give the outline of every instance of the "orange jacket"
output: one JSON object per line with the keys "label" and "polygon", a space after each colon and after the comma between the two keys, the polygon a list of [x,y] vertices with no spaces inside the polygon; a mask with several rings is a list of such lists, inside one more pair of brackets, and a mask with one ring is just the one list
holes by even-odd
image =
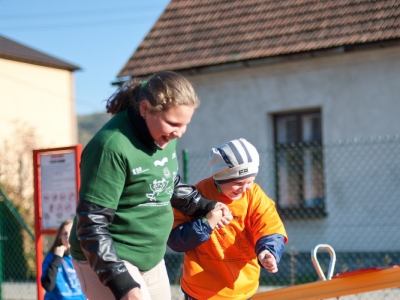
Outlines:
{"label": "orange jacket", "polygon": [[[261,237],[274,234],[282,234],[287,242],[287,235],[283,224],[276,210],[274,202],[263,191],[258,184],[254,183],[251,189],[244,194],[240,199],[233,201],[218,192],[212,177],[198,183],[196,187],[204,197],[225,203],[231,211],[234,217],[230,224],[224,228],[212,231],[210,239],[193,249],[185,252],[184,259],[183,275],[181,279],[182,289],[189,295],[198,299],[233,299],[242,300],[247,299],[256,293],[259,284],[260,266],[254,249],[257,242]],[[174,228],[182,223],[194,220],[174,209]]]}

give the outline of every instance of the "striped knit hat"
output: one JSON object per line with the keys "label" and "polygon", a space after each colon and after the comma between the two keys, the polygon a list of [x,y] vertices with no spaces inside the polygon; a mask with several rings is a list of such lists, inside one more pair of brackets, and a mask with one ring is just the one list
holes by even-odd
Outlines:
{"label": "striped knit hat", "polygon": [[257,175],[259,164],[259,155],[255,147],[246,140],[241,138],[223,144],[217,148],[212,148],[209,158],[209,162],[211,166],[211,174],[217,183],[225,183]]}

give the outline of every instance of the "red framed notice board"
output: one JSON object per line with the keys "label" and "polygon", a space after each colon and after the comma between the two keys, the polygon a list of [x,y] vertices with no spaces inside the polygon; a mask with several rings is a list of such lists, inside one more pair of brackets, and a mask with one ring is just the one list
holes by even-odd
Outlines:
{"label": "red framed notice board", "polygon": [[42,273],[43,251],[43,234],[56,234],[58,228],[63,221],[74,218],[80,183],[80,177],[79,168],[82,146],[79,144],[75,146],[47,149],[33,150],[34,184],[35,224],[36,269],[37,273],[36,279],[37,283],[38,300],[42,300],[44,296],[44,292],[40,280]]}

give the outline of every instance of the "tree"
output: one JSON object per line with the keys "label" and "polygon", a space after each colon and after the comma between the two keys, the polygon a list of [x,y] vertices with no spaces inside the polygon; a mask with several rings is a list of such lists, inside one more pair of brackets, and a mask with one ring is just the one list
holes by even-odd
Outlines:
{"label": "tree", "polygon": [[[7,138],[0,142],[0,187],[6,196],[17,210],[29,230],[33,231],[34,226],[33,171],[32,151],[38,147],[39,136],[36,133],[35,129],[20,121],[14,121],[15,129],[10,138]],[[17,263],[23,263],[28,265],[27,272],[31,274],[23,274],[29,278],[35,273],[35,247],[34,243],[27,232],[21,227],[19,231],[22,240],[21,244],[23,248],[22,250],[25,258],[25,262],[14,262]],[[10,222],[6,224],[15,224],[15,222]],[[8,228],[3,229],[8,231]],[[17,228],[13,228],[15,231]]]}
{"label": "tree", "polygon": [[88,143],[88,142],[94,135],[110,118],[110,114],[104,113],[94,113],[94,114],[78,116],[78,137],[79,143],[81,143],[83,147]]}

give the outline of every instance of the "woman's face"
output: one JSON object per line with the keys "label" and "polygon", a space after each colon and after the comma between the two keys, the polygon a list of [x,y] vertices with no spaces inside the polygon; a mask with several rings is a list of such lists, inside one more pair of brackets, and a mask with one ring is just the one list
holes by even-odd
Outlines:
{"label": "woman's face", "polygon": [[185,132],[187,126],[190,122],[195,109],[191,106],[184,105],[180,105],[172,106],[169,110],[155,113],[150,113],[149,108],[148,110],[149,104],[146,100],[141,102],[140,107],[140,112],[141,116],[145,118],[146,123],[150,133],[155,142],[162,148],[166,147],[169,141],[176,138],[180,138]]}
{"label": "woman's face", "polygon": [[61,243],[69,249],[70,248],[69,239],[70,234],[72,226],[72,223],[70,223],[65,225],[61,232]]}
{"label": "woman's face", "polygon": [[256,177],[257,176],[254,176],[239,180],[238,180],[231,182],[221,184],[217,183],[221,190],[223,192],[222,193],[232,200],[236,200],[240,199],[245,192],[251,189],[253,183]]}

